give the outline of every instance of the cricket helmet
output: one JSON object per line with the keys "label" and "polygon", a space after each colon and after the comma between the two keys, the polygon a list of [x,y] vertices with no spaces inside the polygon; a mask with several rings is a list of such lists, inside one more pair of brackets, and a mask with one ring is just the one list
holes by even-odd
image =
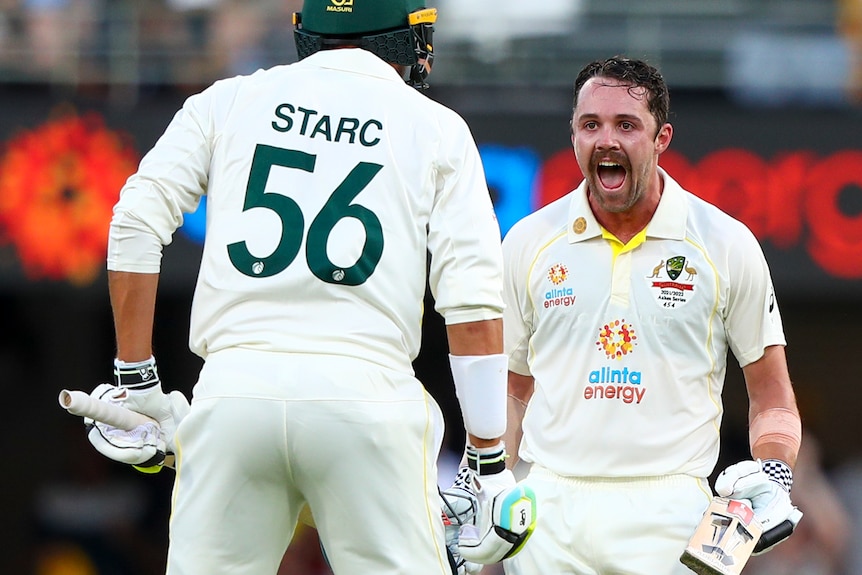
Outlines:
{"label": "cricket helmet", "polygon": [[433,8],[425,8],[425,0],[304,0],[301,12],[294,13],[293,18],[296,48],[300,60],[318,51],[343,46],[357,46],[373,53],[388,63],[411,67],[408,83],[420,89],[427,87],[425,80],[430,71],[433,60],[432,35],[438,12]]}

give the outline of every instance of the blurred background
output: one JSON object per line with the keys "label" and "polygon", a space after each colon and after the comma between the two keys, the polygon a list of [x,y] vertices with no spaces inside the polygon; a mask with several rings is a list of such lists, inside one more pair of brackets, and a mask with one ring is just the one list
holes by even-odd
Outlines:
{"label": "blurred background", "polygon": [[[661,162],[680,183],[747,223],[761,240],[770,262],[787,333],[789,362],[806,428],[793,498],[806,515],[796,535],[772,553],[752,560],[746,574],[862,575],[862,98],[862,0],[494,0],[439,0],[435,41],[436,61],[428,95],[464,115],[479,144],[503,233],[520,217],[571,190],[581,178],[568,143],[573,78],[587,62],[619,54],[646,59],[662,70],[670,86],[674,142]],[[110,377],[114,346],[104,267],[107,223],[119,189],[186,97],[219,78],[296,60],[290,15],[302,5],[298,0],[0,0],[0,382],[11,404],[0,443],[7,462],[1,482],[0,572],[29,575],[150,575],[163,573],[172,471],[149,477],[98,456],[86,441],[81,420],[60,410],[56,397],[61,388],[89,390]],[[189,217],[165,252],[154,344],[165,386],[190,393],[201,362],[186,347],[189,309],[203,235],[203,207]],[[444,330],[428,298],[423,351],[415,369],[447,414],[450,431],[441,461],[441,485],[450,483],[464,439],[447,363]],[[730,357],[721,467],[747,456],[746,395],[738,364]],[[303,529],[285,558],[281,574],[315,575],[328,573],[312,529]]]}

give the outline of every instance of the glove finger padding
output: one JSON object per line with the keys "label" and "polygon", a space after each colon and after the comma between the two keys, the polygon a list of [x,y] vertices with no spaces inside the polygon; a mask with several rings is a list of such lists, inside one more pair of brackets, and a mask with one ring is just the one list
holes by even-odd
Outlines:
{"label": "glove finger padding", "polygon": [[458,547],[461,526],[475,523],[478,506],[478,501],[472,490],[471,484],[472,478],[470,470],[465,467],[460,469],[452,487],[440,492],[443,524],[445,528],[446,544],[450,559],[451,566],[455,575],[476,575],[482,570],[483,565],[469,561],[461,556]]}
{"label": "glove finger padding", "polygon": [[515,484],[514,477],[509,469],[497,474],[472,478],[479,504],[476,523],[461,526],[459,535],[458,552],[468,561],[483,564],[497,563],[518,553],[535,529],[536,497],[532,490],[528,487]]}
{"label": "glove finger padding", "polygon": [[[757,519],[763,528],[763,533],[754,551],[755,556],[768,551],[791,535],[802,517],[802,512],[791,503],[789,488],[790,479],[786,485],[764,471],[764,464],[759,460],[740,462],[725,469],[716,479],[715,490],[720,496],[738,500],[748,500]],[[790,474],[790,469],[785,466],[784,474]]]}
{"label": "glove finger padding", "polygon": [[106,457],[119,462],[132,465],[146,467],[161,465],[165,458],[165,444],[160,438],[160,432],[158,426],[154,423],[146,423],[138,426],[132,430],[124,430],[113,427],[106,424],[88,419],[86,422],[89,428],[88,433],[88,439],[97,451]]}

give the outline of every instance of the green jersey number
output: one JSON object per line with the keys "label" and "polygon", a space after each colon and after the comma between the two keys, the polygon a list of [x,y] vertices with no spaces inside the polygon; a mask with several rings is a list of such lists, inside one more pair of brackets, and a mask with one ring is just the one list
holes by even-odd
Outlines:
{"label": "green jersey number", "polygon": [[[351,203],[383,167],[378,164],[359,162],[331,195],[309,226],[306,242],[306,258],[309,268],[316,277],[327,283],[355,286],[364,283],[374,271],[382,256],[384,242],[381,222],[374,212],[363,206]],[[249,277],[270,277],[283,271],[293,262],[300,250],[304,229],[304,218],[298,203],[287,196],[277,193],[265,193],[266,184],[273,166],[297,169],[312,173],[315,168],[316,156],[302,152],[258,144],[254,154],[243,209],[262,208],[273,210],[281,221],[281,237],[274,251],[264,258],[251,254],[245,241],[233,243],[227,246],[229,258],[236,269]],[[329,259],[326,248],[329,236],[338,222],[347,217],[355,218],[363,225],[366,237],[364,247],[357,261],[350,267],[339,267]]]}

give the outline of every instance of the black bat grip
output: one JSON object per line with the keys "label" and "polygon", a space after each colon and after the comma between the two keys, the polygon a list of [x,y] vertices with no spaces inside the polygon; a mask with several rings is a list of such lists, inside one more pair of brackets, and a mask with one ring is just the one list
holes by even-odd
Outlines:
{"label": "black bat grip", "polygon": [[754,548],[753,553],[758,553],[778,543],[792,534],[794,530],[794,525],[789,519],[784,521],[777,526],[763,533]]}

